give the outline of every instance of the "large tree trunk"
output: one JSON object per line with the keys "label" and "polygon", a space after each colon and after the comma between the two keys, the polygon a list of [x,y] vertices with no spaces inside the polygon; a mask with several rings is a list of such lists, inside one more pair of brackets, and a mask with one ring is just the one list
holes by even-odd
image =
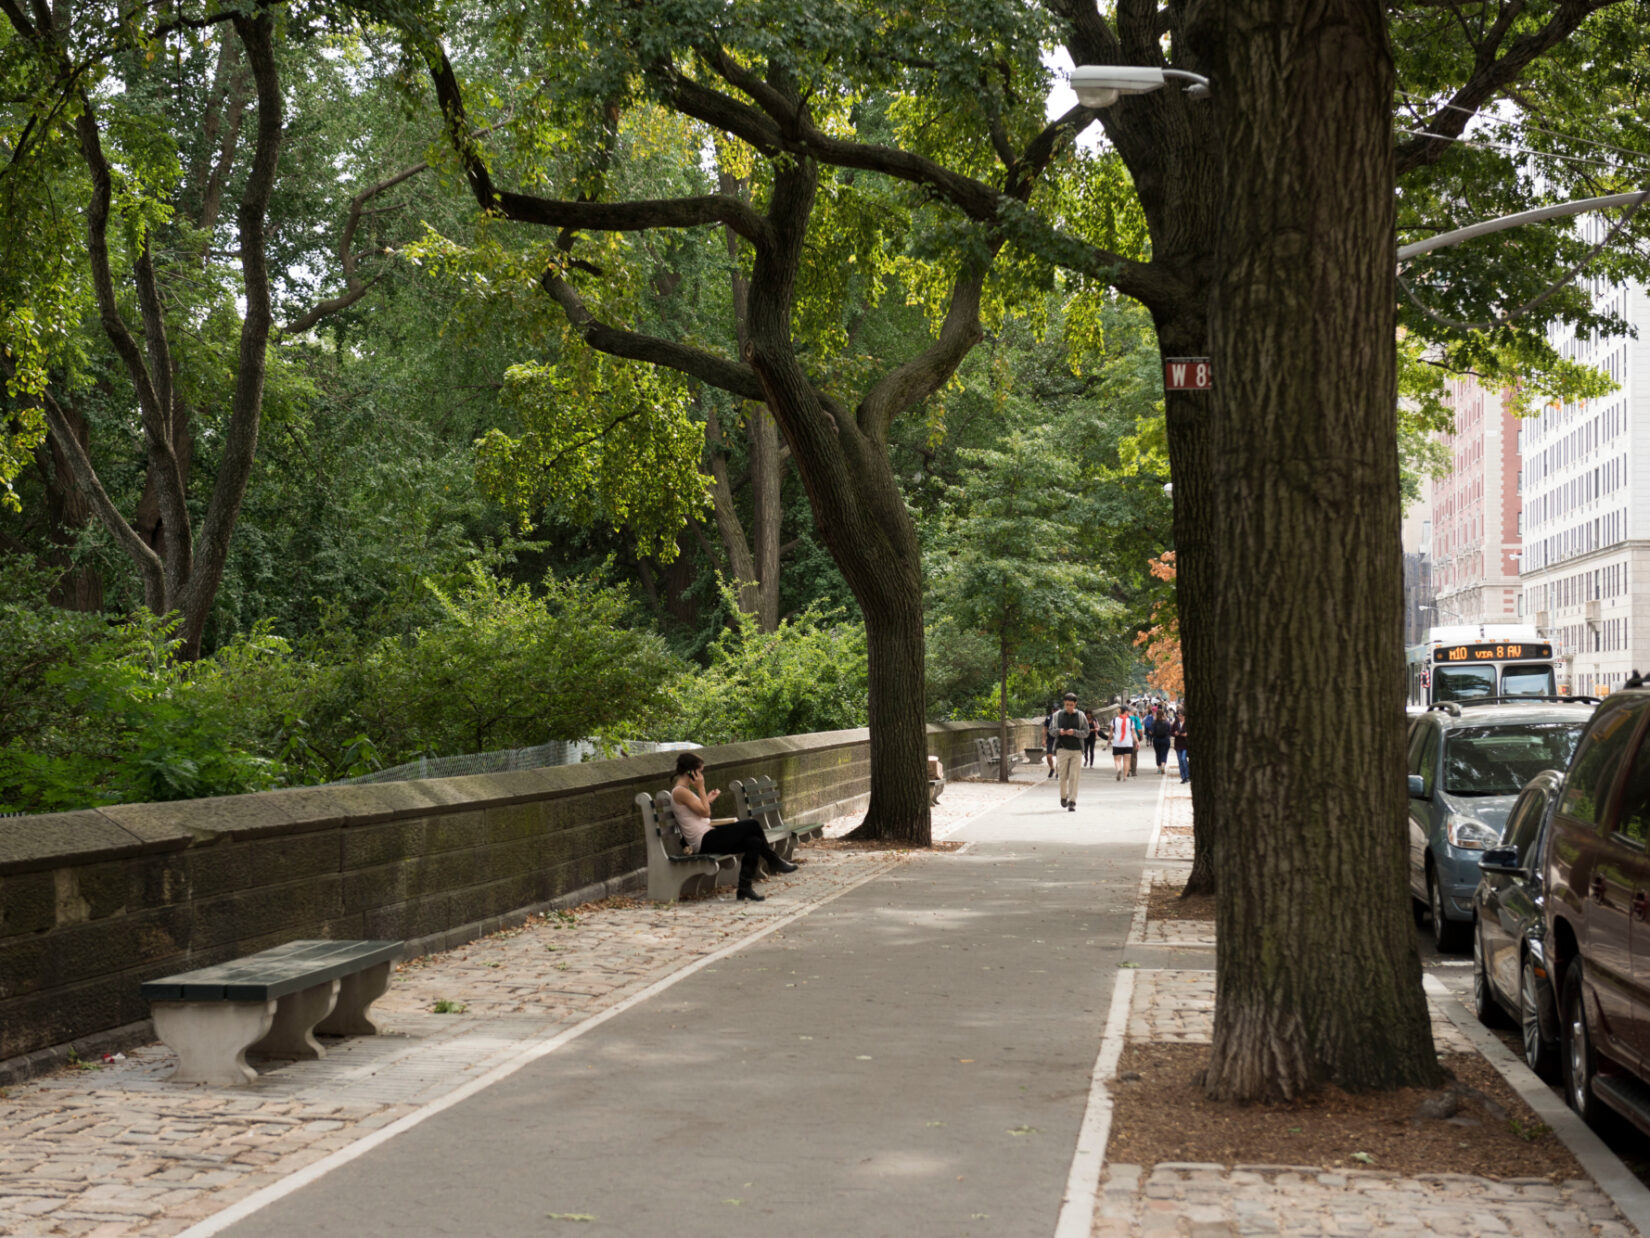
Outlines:
{"label": "large tree trunk", "polygon": [[[1216,664],[1231,695],[1218,727],[1200,729],[1196,786],[1225,805],[1214,848],[1219,873],[1217,1003],[1207,1089],[1216,1099],[1285,1100],[1331,1082],[1352,1090],[1435,1084],[1439,1079],[1406,899],[1398,469],[1394,433],[1394,174],[1390,117],[1394,73],[1379,0],[1229,0],[1199,9],[1190,40],[1215,80],[1225,166],[1211,311],[1215,446],[1196,481],[1223,495],[1210,537],[1212,615],[1193,639],[1219,633],[1220,649],[1198,653],[1203,670]],[[1352,915],[1344,891],[1361,891]]]}
{"label": "large tree trunk", "polygon": [[[66,452],[53,432],[35,454],[45,488],[46,537],[53,547],[46,560],[63,571],[48,595],[52,604],[71,610],[96,613],[103,608],[103,585],[100,573],[90,564],[74,565],[72,553],[78,530],[95,519],[91,505],[75,483]],[[64,407],[64,416],[82,451],[86,451],[88,440],[87,424],[74,407]]]}
{"label": "large tree trunk", "polygon": [[[1224,725],[1232,699],[1242,693],[1245,685],[1231,682],[1222,663],[1223,643],[1207,621],[1213,605],[1214,549],[1210,538],[1224,519],[1220,507],[1224,495],[1217,479],[1211,411],[1212,396],[1206,392],[1165,391],[1166,428],[1174,483],[1173,502],[1176,561],[1175,591],[1180,630],[1188,721],[1203,736]],[[1214,894],[1217,884],[1213,842],[1221,830],[1222,809],[1229,802],[1216,791],[1216,778],[1200,776],[1192,781],[1194,856],[1183,894]],[[1205,356],[1209,347],[1207,318],[1200,310],[1155,315],[1161,356]]]}
{"label": "large tree trunk", "polygon": [[1012,763],[1008,735],[1007,687],[1010,651],[1009,643],[1006,634],[1000,639],[999,676],[999,761],[998,782],[1010,782]]}
{"label": "large tree trunk", "polygon": [[746,421],[749,449],[749,464],[752,493],[752,545],[757,585],[757,616],[761,631],[772,632],[777,628],[780,614],[780,580],[783,462],[777,422],[765,405],[753,404],[747,407]]}

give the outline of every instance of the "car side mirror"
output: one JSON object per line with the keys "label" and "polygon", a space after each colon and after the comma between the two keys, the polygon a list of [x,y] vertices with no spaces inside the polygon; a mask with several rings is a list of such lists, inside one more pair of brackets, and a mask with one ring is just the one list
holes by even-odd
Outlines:
{"label": "car side mirror", "polygon": [[1408,789],[1409,798],[1425,798],[1425,784],[1422,775],[1410,774],[1407,779]]}
{"label": "car side mirror", "polygon": [[1479,867],[1482,872],[1519,877],[1527,880],[1530,875],[1528,870],[1519,864],[1520,857],[1516,848],[1508,847],[1486,849],[1479,862]]}

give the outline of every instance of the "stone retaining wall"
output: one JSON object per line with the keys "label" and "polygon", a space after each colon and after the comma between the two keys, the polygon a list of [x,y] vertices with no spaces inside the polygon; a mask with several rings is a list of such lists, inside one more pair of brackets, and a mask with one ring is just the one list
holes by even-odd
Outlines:
{"label": "stone retaining wall", "polygon": [[[0,821],[0,1076],[26,1073],[30,1057],[49,1064],[113,1028],[141,1032],[148,1013],[138,988],[148,978],[219,962],[300,938],[407,939],[410,954],[449,947],[521,920],[528,912],[635,887],[646,863],[635,794],[662,788],[674,768],[675,752],[528,771],[382,784],[307,788],[171,803],[126,805]],[[868,732],[860,728],[702,749],[714,786],[767,773],[780,781],[788,821],[819,820],[863,807],[869,788]],[[996,733],[996,723],[933,724],[928,743],[952,777],[975,773],[975,739]],[[1015,720],[1015,743],[1035,742],[1037,722]]]}

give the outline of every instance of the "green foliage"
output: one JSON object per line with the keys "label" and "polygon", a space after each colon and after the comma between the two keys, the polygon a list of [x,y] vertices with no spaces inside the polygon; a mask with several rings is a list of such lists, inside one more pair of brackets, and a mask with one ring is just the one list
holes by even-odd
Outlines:
{"label": "green foliage", "polygon": [[959,452],[970,471],[962,485],[952,488],[949,518],[928,559],[929,588],[935,607],[962,627],[984,635],[998,653],[998,710],[1008,710],[1011,675],[1040,696],[1057,681],[1076,675],[1080,652],[1091,635],[1119,610],[1103,593],[1107,581],[1081,557],[1086,511],[1068,485],[1073,470],[1057,429],[1043,424],[1011,433],[999,447]]}
{"label": "green foliage", "polygon": [[237,743],[233,715],[212,690],[170,657],[174,625],[141,612],[116,627],[98,617],[57,610],[43,601],[48,577],[9,558],[0,561],[0,666],[0,811],[54,811],[106,802],[170,800],[264,789],[279,784],[282,772],[279,764]]}
{"label": "green foliage", "polygon": [[[813,604],[798,615],[782,621],[773,633],[761,633],[752,622],[731,622],[708,650],[709,664],[704,671],[688,675],[677,685],[675,709],[663,723],[671,733],[658,729],[658,738],[691,739],[705,745],[776,736],[861,727],[867,721],[868,679],[864,625]],[[729,612],[737,615],[735,599],[723,588]]]}
{"label": "green foliage", "polygon": [[402,638],[387,639],[362,654],[359,714],[387,762],[395,763],[423,753],[466,753],[584,738],[656,712],[681,667],[658,635],[632,624],[631,603],[626,590],[602,585],[596,578],[544,579],[541,592],[495,579],[477,566],[462,587],[450,594],[431,586],[441,609],[441,620]]}
{"label": "green foliage", "polygon": [[524,528],[541,505],[553,501],[566,517],[583,524],[601,523],[628,530],[642,552],[667,562],[676,556],[676,537],[684,525],[707,510],[709,478],[697,468],[704,446],[703,427],[691,419],[686,384],[662,369],[613,364],[595,353],[584,353],[582,367],[521,363],[506,370],[503,395],[526,429],[519,438],[492,429],[477,442],[478,473],[484,490],[513,510]]}

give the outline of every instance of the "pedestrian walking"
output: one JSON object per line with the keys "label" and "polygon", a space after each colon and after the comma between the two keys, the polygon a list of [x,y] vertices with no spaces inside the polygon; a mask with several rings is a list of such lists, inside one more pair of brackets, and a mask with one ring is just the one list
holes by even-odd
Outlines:
{"label": "pedestrian walking", "polygon": [[1116,780],[1120,781],[1125,777],[1135,746],[1134,734],[1129,706],[1121,706],[1119,713],[1111,722],[1111,747],[1116,773]]}
{"label": "pedestrian walking", "polygon": [[1061,806],[1070,811],[1076,811],[1079,776],[1082,761],[1084,737],[1088,728],[1087,718],[1077,707],[1076,693],[1067,692],[1063,699],[1063,708],[1054,718]]}
{"label": "pedestrian walking", "polygon": [[1155,709],[1151,722],[1151,736],[1158,770],[1160,777],[1167,773],[1169,752],[1172,738],[1172,724],[1166,716],[1162,705],[1158,705]]}
{"label": "pedestrian walking", "polygon": [[1100,728],[1100,722],[1092,711],[1084,711],[1087,723],[1084,736],[1084,767],[1093,767],[1095,755]]}
{"label": "pedestrian walking", "polygon": [[1051,703],[1043,721],[1045,738],[1045,757],[1048,768],[1048,776],[1051,780],[1056,777],[1056,737],[1054,727],[1054,721],[1057,711],[1057,707]]}
{"label": "pedestrian walking", "polygon": [[1130,752],[1128,777],[1136,777],[1140,747],[1147,738],[1144,725],[1145,707],[1144,705],[1130,716],[1130,723],[1133,736],[1134,744]]}
{"label": "pedestrian walking", "polygon": [[1187,731],[1185,710],[1183,706],[1176,717],[1171,730],[1172,742],[1177,759],[1181,784],[1190,782],[1187,748]]}

